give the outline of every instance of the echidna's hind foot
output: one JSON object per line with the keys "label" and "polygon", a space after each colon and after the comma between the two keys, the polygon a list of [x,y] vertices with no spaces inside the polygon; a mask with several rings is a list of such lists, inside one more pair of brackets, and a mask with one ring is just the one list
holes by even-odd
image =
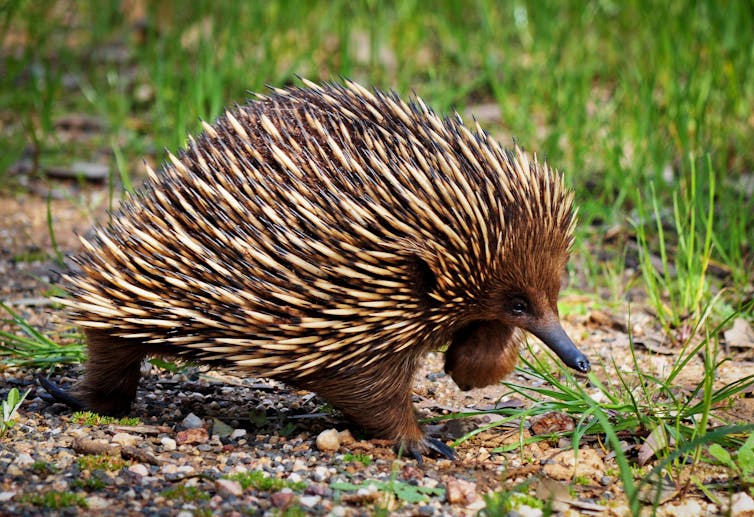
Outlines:
{"label": "echidna's hind foot", "polygon": [[96,329],[85,329],[88,347],[88,357],[84,378],[68,393],[46,379],[40,379],[40,383],[57,401],[65,404],[74,409],[85,409],[106,415],[119,416],[127,414],[135,397],[140,375],[141,363],[147,353],[146,348],[139,342],[112,335],[107,331]]}

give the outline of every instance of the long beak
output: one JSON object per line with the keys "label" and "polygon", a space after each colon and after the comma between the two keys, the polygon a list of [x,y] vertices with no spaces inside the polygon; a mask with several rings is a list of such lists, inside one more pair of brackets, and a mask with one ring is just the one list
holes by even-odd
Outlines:
{"label": "long beak", "polygon": [[562,360],[565,365],[582,373],[588,372],[591,367],[589,359],[581,352],[578,349],[565,332],[559,322],[549,322],[537,327],[526,329],[538,338],[546,345]]}

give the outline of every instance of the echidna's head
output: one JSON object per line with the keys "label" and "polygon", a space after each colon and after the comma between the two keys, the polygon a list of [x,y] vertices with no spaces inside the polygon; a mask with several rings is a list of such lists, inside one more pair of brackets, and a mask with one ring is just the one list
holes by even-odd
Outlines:
{"label": "echidna's head", "polygon": [[487,156],[483,168],[498,168],[498,174],[474,177],[476,192],[459,236],[463,243],[458,247],[446,239],[442,249],[427,250],[423,257],[432,273],[429,297],[436,302],[436,311],[448,325],[450,346],[447,351],[445,368],[462,390],[496,383],[514,369],[523,330],[533,334],[552,350],[568,366],[582,372],[590,370],[589,359],[577,349],[560,324],[557,303],[561,282],[572,244],[575,221],[571,192],[564,186],[562,177],[543,163],[530,160],[517,148],[502,157]]}

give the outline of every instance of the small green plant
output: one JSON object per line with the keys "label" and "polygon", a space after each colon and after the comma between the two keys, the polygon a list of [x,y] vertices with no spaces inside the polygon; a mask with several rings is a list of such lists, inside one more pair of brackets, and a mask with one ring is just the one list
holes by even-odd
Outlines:
{"label": "small green plant", "polygon": [[98,454],[96,455],[87,455],[79,457],[76,461],[80,469],[92,471],[94,470],[117,471],[121,469],[127,465],[127,462],[118,457],[106,454]]}
{"label": "small green plant", "polygon": [[160,357],[152,357],[147,361],[152,365],[165,370],[171,373],[176,373],[183,369],[181,365],[175,362],[166,360]]}
{"label": "small green plant", "polygon": [[186,502],[192,502],[205,501],[210,499],[210,495],[199,488],[195,486],[189,486],[182,484],[162,491],[161,494],[164,498],[172,500],[180,500]]}
{"label": "small green plant", "polygon": [[113,425],[130,426],[135,426],[140,425],[141,421],[137,418],[133,417],[125,417],[117,418],[99,414],[89,411],[76,411],[71,417],[71,422],[77,424],[87,426]]}
{"label": "small green plant", "polygon": [[372,461],[372,456],[367,454],[359,454],[347,453],[343,455],[343,462],[357,462],[361,463],[365,466],[371,465]]}
{"label": "small green plant", "polygon": [[84,348],[81,343],[75,343],[64,346],[59,345],[32,326],[18,314],[5,304],[0,301],[0,308],[10,315],[11,319],[5,319],[4,323],[20,328],[26,336],[18,335],[5,331],[0,331],[0,356],[6,356],[3,360],[7,365],[18,366],[48,367],[64,363],[80,363],[85,359]]}
{"label": "small green plant", "polygon": [[262,491],[276,491],[286,487],[296,491],[301,491],[305,489],[307,485],[304,481],[294,482],[278,478],[269,477],[264,471],[251,471],[249,472],[241,472],[225,476],[225,478],[239,482],[244,490],[250,488]]}
{"label": "small green plant", "polygon": [[93,476],[88,476],[90,477],[76,479],[71,482],[70,487],[76,489],[82,489],[91,492],[97,491],[101,490],[108,485],[101,479],[97,477]]}
{"label": "small green plant", "polygon": [[68,492],[49,491],[39,494],[29,494],[21,497],[19,501],[50,510],[57,510],[72,507],[78,507],[83,509],[87,509],[88,505],[85,498],[78,494]]}
{"label": "small green plant", "polygon": [[690,160],[690,173],[688,181],[679,193],[674,191],[672,221],[676,243],[670,241],[663,224],[663,213],[660,208],[661,202],[655,190],[654,185],[650,185],[651,215],[655,222],[655,228],[660,256],[659,268],[654,265],[649,232],[644,228],[650,218],[642,199],[639,204],[640,222],[635,224],[642,275],[645,281],[647,293],[657,316],[666,331],[680,330],[674,334],[681,343],[693,336],[708,312],[703,307],[711,299],[711,291],[706,277],[712,256],[715,197],[715,177],[710,158],[707,158],[708,177],[707,182],[707,196],[703,198],[703,190],[700,186],[695,162],[692,156]]}
{"label": "small green plant", "polygon": [[273,515],[277,517],[304,517],[310,514],[300,506],[294,504],[284,509],[280,510],[276,513],[273,512]]}
{"label": "small green plant", "polygon": [[714,443],[708,447],[708,451],[711,456],[719,462],[729,468],[738,478],[739,486],[746,487],[753,496],[754,494],[754,433],[752,433],[733,455],[717,443]]}
{"label": "small green plant", "polygon": [[30,391],[28,389],[23,395],[19,395],[18,389],[14,387],[9,392],[6,398],[2,403],[2,412],[0,415],[0,438],[4,436],[8,429],[12,427],[14,423],[13,419],[19,407]]}
{"label": "small green plant", "polygon": [[36,461],[31,465],[30,469],[32,472],[43,477],[45,477],[56,473],[60,470],[55,464],[43,461]]}
{"label": "small green plant", "polygon": [[391,478],[385,481],[370,480],[362,484],[356,484],[348,482],[333,482],[330,486],[333,490],[346,491],[355,491],[363,487],[374,485],[379,491],[387,493],[407,503],[418,503],[426,501],[433,496],[443,496],[445,493],[445,489],[440,487],[426,487],[414,485]]}
{"label": "small green plant", "polygon": [[285,422],[277,431],[280,436],[285,437],[289,437],[294,433],[296,429],[296,425],[292,422]]}
{"label": "small green plant", "polygon": [[485,503],[485,507],[479,514],[486,517],[501,517],[506,516],[521,506],[525,505],[531,508],[542,509],[546,507],[545,501],[529,494],[529,486],[532,481],[529,480],[522,483],[510,490],[503,489],[498,491],[483,495]]}

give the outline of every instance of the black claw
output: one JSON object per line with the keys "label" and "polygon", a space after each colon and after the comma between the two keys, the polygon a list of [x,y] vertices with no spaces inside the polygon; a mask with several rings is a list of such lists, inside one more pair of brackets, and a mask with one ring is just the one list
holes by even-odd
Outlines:
{"label": "black claw", "polygon": [[453,460],[458,459],[454,449],[441,441],[436,439],[428,438],[425,441],[429,449],[434,452],[448,459]]}
{"label": "black claw", "polygon": [[423,466],[424,463],[422,454],[420,453],[418,449],[413,449],[409,451],[410,455],[414,458],[419,466]]}
{"label": "black claw", "polygon": [[84,404],[79,399],[67,392],[41,374],[37,374],[37,379],[40,384],[55,401],[66,405],[75,410],[80,410],[84,409]]}

